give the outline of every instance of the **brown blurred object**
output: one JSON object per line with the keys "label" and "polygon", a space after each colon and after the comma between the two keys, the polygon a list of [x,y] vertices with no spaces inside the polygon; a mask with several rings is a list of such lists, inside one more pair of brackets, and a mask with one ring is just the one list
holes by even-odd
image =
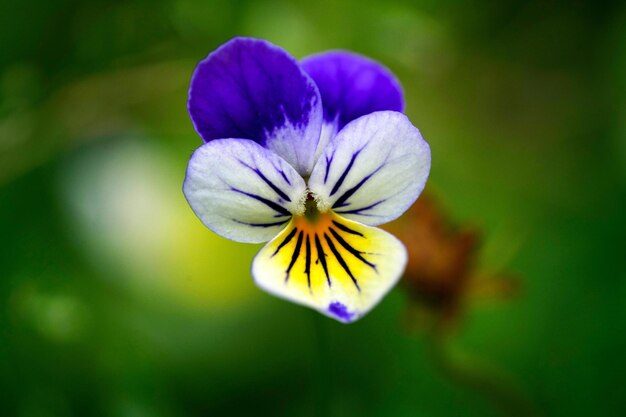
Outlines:
{"label": "brown blurred object", "polygon": [[519,289],[519,281],[506,274],[488,274],[477,270],[478,249],[481,243],[481,234],[475,228],[455,227],[445,212],[443,212],[431,193],[427,191],[421,195],[417,202],[399,219],[382,227],[396,236],[406,245],[409,255],[408,264],[401,284],[412,300],[409,319],[411,324],[431,324],[438,328],[448,328],[457,321],[468,298],[479,296],[483,298],[501,298],[516,295]]}

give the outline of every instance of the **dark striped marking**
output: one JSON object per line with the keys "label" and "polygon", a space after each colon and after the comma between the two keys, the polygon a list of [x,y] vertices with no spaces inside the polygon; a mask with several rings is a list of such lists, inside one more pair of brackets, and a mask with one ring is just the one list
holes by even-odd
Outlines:
{"label": "dark striped marking", "polygon": [[303,238],[303,231],[300,231],[296,244],[294,251],[292,254],[291,260],[286,272],[285,282],[287,282],[288,281],[290,272],[293,267],[299,256]]}
{"label": "dark striped marking", "polygon": [[340,186],[341,186],[347,175],[351,169],[355,161],[361,150],[359,150],[353,154],[349,163],[334,186],[331,191],[330,196],[333,196],[338,190]]}
{"label": "dark striped marking", "polygon": [[280,173],[283,178],[287,183],[288,185],[292,185],[290,181],[283,170],[278,168],[275,169]]}
{"label": "dark striped marking", "polygon": [[286,209],[280,205],[272,201],[258,195],[250,193],[231,187],[231,190],[247,196],[256,200],[266,205],[277,212],[286,216],[291,216],[291,213]]}
{"label": "dark striped marking", "polygon": [[330,228],[329,230],[335,239],[349,252],[358,259],[376,271],[376,265],[366,260],[362,255],[363,252],[358,251],[340,236],[334,229]]}
{"label": "dark striped marking", "polygon": [[356,209],[340,211],[335,211],[336,213],[343,214],[357,214],[365,216],[369,216],[360,212],[364,211],[369,210],[384,202],[386,200],[382,200],[368,206]]}
{"label": "dark striped marking", "polygon": [[261,179],[277,193],[280,197],[289,202],[291,202],[291,200],[287,194],[285,193],[272,182],[267,178],[265,176],[260,170],[256,169],[254,169],[254,170]]}
{"label": "dark striped marking", "polygon": [[331,208],[337,208],[349,205],[345,202],[357,191],[374,175],[381,169],[383,168],[384,164],[376,169],[368,175],[363,178],[362,180],[353,187],[348,190],[340,197],[336,201]]}
{"label": "dark striped marking", "polygon": [[[285,193],[270,180],[257,168],[250,165],[241,160],[239,160],[240,163],[254,172],[271,188],[282,198],[287,201],[291,203],[291,200],[287,194]],[[287,181],[289,183],[283,171],[279,171]]]}
{"label": "dark striped marking", "polygon": [[323,250],[322,246],[317,234],[315,234],[315,243],[318,254],[318,259],[321,263],[326,276],[328,285],[329,287],[332,285],[331,282],[326,261],[326,255]]}
{"label": "dark striped marking", "polygon": [[310,270],[311,262],[311,254],[310,239],[308,233],[306,236],[305,248],[306,252],[305,259],[305,271],[304,271],[307,276],[307,279],[308,287],[311,288]]}
{"label": "dark striped marking", "polygon": [[331,239],[325,232],[324,234],[325,240],[326,240],[331,250],[335,256],[342,267],[350,277],[360,293],[361,290],[356,279],[350,270],[348,266],[343,258],[336,248]]}
{"label": "dark striped marking", "polygon": [[[261,172],[261,170],[245,163],[245,162],[239,159],[239,163],[249,169],[256,174],[268,185],[269,185],[271,189],[283,199],[291,202],[291,200],[287,194],[286,194],[271,181]],[[283,176],[289,185],[291,185],[287,179],[287,177],[283,171],[279,171]]]}
{"label": "dark striped marking", "polygon": [[294,228],[285,238],[280,244],[275,251],[270,257],[274,257],[284,246],[290,242],[293,237],[294,237],[298,230],[297,228]]}
{"label": "dark striped marking", "polygon": [[348,233],[359,236],[363,237],[365,236],[361,233],[352,229],[345,225],[334,220],[332,220],[332,223],[341,230]]}
{"label": "dark striped marking", "polygon": [[235,219],[230,219],[238,223],[254,227],[270,227],[282,225],[288,222],[290,220],[288,219],[283,221],[271,223],[251,223],[245,222]]}
{"label": "dark striped marking", "polygon": [[324,184],[326,184],[328,177],[329,172],[331,163],[332,163],[334,156],[334,154],[330,156],[330,158],[325,156],[326,164],[324,179]]}

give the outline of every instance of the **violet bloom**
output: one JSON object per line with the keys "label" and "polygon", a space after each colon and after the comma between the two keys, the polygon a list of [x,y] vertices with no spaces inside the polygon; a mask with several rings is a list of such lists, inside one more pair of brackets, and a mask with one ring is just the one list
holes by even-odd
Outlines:
{"label": "violet bloom", "polygon": [[383,66],[365,57],[348,52],[336,51],[310,56],[299,63],[285,51],[264,40],[236,37],[223,45],[198,64],[191,81],[188,108],[195,127],[205,143],[194,152],[189,162],[183,189],[191,208],[207,227],[221,236],[240,242],[257,243],[268,241],[252,262],[252,274],[258,286],[275,295],[313,308],[339,321],[350,322],[364,316],[392,288],[404,271],[407,259],[406,249],[395,237],[375,227],[399,217],[417,198],[423,189],[430,170],[430,148],[403,113],[402,90],[394,76]]}

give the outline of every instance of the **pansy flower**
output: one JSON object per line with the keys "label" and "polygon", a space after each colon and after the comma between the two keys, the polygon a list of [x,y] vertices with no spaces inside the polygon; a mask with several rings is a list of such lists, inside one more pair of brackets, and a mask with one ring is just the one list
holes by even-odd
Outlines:
{"label": "pansy flower", "polygon": [[188,164],[183,191],[193,211],[210,230],[231,240],[252,243],[268,242],[252,261],[252,275],[257,285],[272,294],[312,308],[342,322],[353,322],[372,309],[400,278],[407,263],[407,253],[402,243],[390,234],[375,227],[399,217],[416,199],[423,189],[430,169],[430,148],[403,113],[403,100],[400,85],[388,70],[372,60],[350,52],[334,51],[311,56],[299,62],[282,49],[266,41],[248,38],[235,38],[224,44],[197,65],[189,90],[188,109],[195,128],[205,143],[194,152]]}

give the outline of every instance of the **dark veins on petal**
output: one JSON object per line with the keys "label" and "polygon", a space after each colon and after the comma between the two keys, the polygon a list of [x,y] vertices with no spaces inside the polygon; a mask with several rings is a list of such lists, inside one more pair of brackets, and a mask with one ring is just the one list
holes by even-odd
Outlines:
{"label": "dark veins on petal", "polygon": [[363,212],[372,209],[380,204],[381,204],[387,200],[381,200],[376,202],[365,207],[357,208],[359,209],[343,210],[336,210],[335,212],[339,214],[354,214],[364,216],[374,216],[371,214],[366,214],[361,212]]}
{"label": "dark veins on petal", "polygon": [[241,221],[236,219],[231,219],[234,221],[238,223],[243,224],[254,227],[270,227],[279,226],[287,223],[290,220],[278,221],[280,222],[266,223],[253,223]]}
{"label": "dark veins on petal", "polygon": [[303,238],[303,231],[300,231],[294,251],[292,254],[291,260],[289,265],[286,271],[285,282],[289,281],[289,276],[290,272],[293,267],[299,256]]}
{"label": "dark veins on petal", "polygon": [[363,252],[358,251],[342,238],[335,230],[331,228],[330,231],[333,236],[341,246],[342,246],[349,252],[358,259],[375,270],[376,270],[376,266],[372,263],[363,258],[362,254]]}
{"label": "dark veins on petal", "polygon": [[305,267],[305,271],[304,271],[307,276],[307,282],[309,289],[311,286],[310,274],[311,260],[311,252],[310,239],[308,233],[306,236],[306,243],[305,248],[306,246]]}
{"label": "dark veins on petal", "polygon": [[332,196],[336,193],[350,171],[357,157],[363,148],[360,149],[353,154],[349,163],[333,187],[331,191],[330,196]]}
{"label": "dark veins on petal", "polygon": [[286,175],[284,171],[280,168],[276,168],[279,173],[280,173],[283,178],[287,183],[288,185],[292,185],[291,182]]}
{"label": "dark veins on petal", "polygon": [[285,238],[280,244],[272,255],[273,258],[286,244],[287,244],[291,241],[299,229],[295,228],[285,237]]}
{"label": "dark veins on petal", "polygon": [[350,277],[356,287],[360,292],[360,288],[356,279],[349,268],[347,264],[341,255],[336,248],[331,239],[325,232],[324,236],[331,250],[339,263],[345,271]]}
{"label": "dark veins on petal", "polygon": [[327,281],[329,287],[331,286],[331,282],[330,277],[328,271],[326,259],[326,255],[323,250],[321,243],[317,234],[315,234],[315,243],[318,255],[318,260],[322,265]]}
{"label": "dark veins on petal", "polygon": [[343,207],[349,205],[346,201],[355,193],[374,175],[381,169],[385,166],[382,164],[372,172],[366,176],[358,183],[356,185],[349,189],[336,200],[332,207],[337,208]]}
{"label": "dark veins on petal", "polygon": [[241,164],[254,172],[260,178],[282,198],[287,201],[291,203],[291,200],[287,194],[285,193],[270,180],[257,168],[251,166],[243,161],[239,160]]}
{"label": "dark veins on petal", "polygon": [[334,156],[334,154],[333,154],[329,156],[325,156],[326,165],[325,170],[324,180],[324,184],[326,184],[328,177],[329,172],[331,163],[332,163]]}
{"label": "dark veins on petal", "polygon": [[264,204],[270,208],[274,210],[280,214],[286,216],[291,216],[291,213],[286,209],[280,205],[272,201],[260,196],[237,189],[238,188],[231,187],[232,191],[245,195],[258,201]]}
{"label": "dark veins on petal", "polygon": [[356,235],[363,237],[364,235],[361,233],[352,229],[345,225],[334,220],[333,219],[332,223],[341,230],[351,234]]}
{"label": "dark veins on petal", "polygon": [[[324,271],[328,286],[331,287],[332,285],[328,268],[328,254],[324,252],[321,235],[329,248],[332,254],[342,268],[351,279],[357,289],[360,291],[360,287],[356,278],[342,255],[336,245],[335,242],[358,260],[376,271],[376,265],[363,257],[364,252],[358,250],[353,246],[340,234],[338,230],[346,233],[363,237],[362,233],[355,231],[341,223],[333,220],[333,224],[338,228],[329,227],[330,236],[327,232],[314,233],[312,238],[318,257],[314,264],[320,263]],[[296,244],[291,255],[290,262],[285,272],[285,282],[289,281],[291,271],[299,258],[302,250],[304,250],[305,269],[304,272],[307,276],[307,284],[311,289],[311,275],[312,249],[311,236],[298,228],[293,228],[283,239],[271,256],[272,258],[278,253],[297,236]]]}

